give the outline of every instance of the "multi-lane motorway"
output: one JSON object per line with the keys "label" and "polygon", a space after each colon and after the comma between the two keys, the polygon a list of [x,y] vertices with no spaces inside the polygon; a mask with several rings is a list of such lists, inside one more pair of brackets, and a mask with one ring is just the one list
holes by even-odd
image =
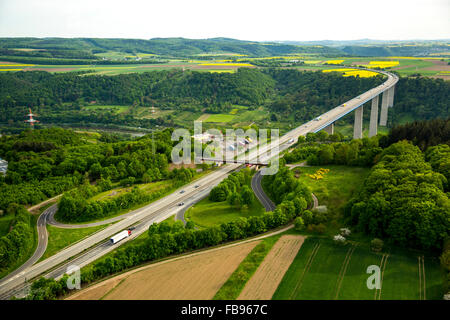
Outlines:
{"label": "multi-lane motorway", "polygon": [[[238,168],[241,164],[234,163],[225,165],[196,181],[180,188],[171,194],[142,208],[132,211],[121,220],[107,227],[42,261],[32,265],[28,263],[13,274],[0,280],[0,299],[6,299],[14,295],[19,295],[29,286],[28,281],[41,275],[48,277],[59,278],[65,273],[69,265],[75,265],[82,267],[95,260],[146,231],[153,222],[159,222],[175,214],[183,208],[177,205],[182,201],[187,206],[206,196],[212,188],[225,178],[229,173]],[[287,148],[292,144],[292,139],[296,140],[301,135],[305,135],[309,132],[316,132],[353,110],[365,102],[369,101],[374,97],[393,86],[399,80],[395,75],[385,72],[372,70],[385,74],[388,78],[383,84],[364,93],[357,97],[345,102],[345,107],[337,107],[321,115],[318,120],[312,120],[290,131],[280,138],[249,152],[245,157],[251,160],[264,159],[270,159]],[[131,226],[136,227],[131,236],[116,244],[113,245],[107,240],[113,235]],[[47,221],[46,214],[39,225],[44,228]],[[262,157],[257,156],[262,153],[270,153]],[[39,252],[34,254],[40,257],[43,254]],[[179,193],[182,189],[185,193]],[[194,185],[199,185],[198,189]]]}

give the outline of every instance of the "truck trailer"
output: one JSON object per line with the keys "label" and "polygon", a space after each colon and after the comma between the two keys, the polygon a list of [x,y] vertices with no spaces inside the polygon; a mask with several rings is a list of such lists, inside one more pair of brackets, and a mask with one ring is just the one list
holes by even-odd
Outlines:
{"label": "truck trailer", "polygon": [[125,230],[111,237],[110,240],[111,243],[114,244],[122,240],[130,235],[131,235],[131,230]]}

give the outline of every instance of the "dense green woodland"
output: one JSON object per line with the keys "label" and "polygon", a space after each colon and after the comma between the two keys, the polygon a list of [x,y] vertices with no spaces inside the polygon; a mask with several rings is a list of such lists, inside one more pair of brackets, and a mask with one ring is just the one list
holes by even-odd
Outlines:
{"label": "dense green woodland", "polygon": [[[356,225],[358,229],[376,237],[390,239],[393,243],[407,247],[427,249],[441,249],[445,239],[449,236],[450,228],[450,202],[446,194],[449,190],[446,176],[448,176],[448,167],[450,163],[450,149],[448,145],[440,145],[429,148],[424,155],[419,148],[406,141],[400,141],[383,150],[378,161],[365,181],[363,188],[356,197],[349,202],[346,208],[346,216],[350,223]],[[426,157],[431,160],[432,164],[425,161]]]}
{"label": "dense green woodland", "polygon": [[[52,74],[45,72],[20,72],[0,74],[0,123],[11,125],[23,125],[24,116],[30,106],[42,123],[90,123],[113,124],[152,128],[157,124],[171,126],[172,122],[168,118],[146,119],[138,119],[129,113],[117,114],[111,111],[82,109],[89,104],[125,105],[149,107],[153,106],[163,109],[172,109],[195,112],[221,113],[230,111],[233,105],[245,105],[251,107],[264,106],[270,110],[276,119],[290,119],[296,123],[305,122],[330,109],[379,84],[383,81],[381,76],[370,78],[343,77],[338,74],[330,73],[299,71],[291,69],[269,69],[261,70],[241,68],[237,73],[231,74],[206,73],[176,70],[128,74],[114,76],[86,75],[79,73],[68,73]],[[395,107],[389,109],[389,124],[396,124],[406,116],[416,120],[448,117],[450,83],[439,79],[417,78],[401,78],[396,88]],[[352,123],[353,117],[346,117],[340,121]],[[365,113],[364,117],[368,120],[369,114]]]}
{"label": "dense green woodland", "polygon": [[23,207],[16,204],[11,204],[7,210],[7,214],[15,216],[14,217],[10,225],[10,231],[4,236],[0,238],[0,272],[7,270],[11,266],[22,258],[32,249],[34,242],[34,231],[32,226],[30,213]]}
{"label": "dense green woodland", "polygon": [[381,142],[383,146],[387,146],[396,142],[403,140],[409,140],[419,147],[422,151],[427,149],[430,146],[441,144],[445,144],[450,145],[450,118],[445,119],[434,119],[427,121],[416,121],[393,127],[390,131],[387,137],[382,139]]}
{"label": "dense green woodland", "polygon": [[5,210],[10,203],[33,204],[85,183],[86,179],[93,181],[99,180],[99,185],[106,188],[116,181],[123,185],[128,185],[137,182],[149,182],[174,178],[179,181],[187,181],[193,176],[180,169],[169,173],[168,162],[172,148],[171,133],[169,129],[131,141],[103,142],[92,143],[72,131],[58,128],[40,130],[29,130],[13,136],[4,136],[0,138],[0,156],[8,161],[8,169],[6,177],[0,176],[0,209]]}

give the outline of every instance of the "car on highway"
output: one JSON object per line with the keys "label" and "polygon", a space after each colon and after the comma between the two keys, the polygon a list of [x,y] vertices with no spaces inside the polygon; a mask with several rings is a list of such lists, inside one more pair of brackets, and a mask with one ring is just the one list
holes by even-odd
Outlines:
{"label": "car on highway", "polygon": [[183,206],[184,204],[184,202],[181,202],[177,205],[179,206]]}
{"label": "car on highway", "polygon": [[185,191],[186,190],[182,190],[181,189],[180,194],[183,194]]}
{"label": "car on highway", "polygon": [[318,121],[322,118],[319,117],[317,117],[313,119],[315,120],[313,121]]}
{"label": "car on highway", "polygon": [[289,144],[294,142],[294,138],[292,138],[288,140],[288,142]]}
{"label": "car on highway", "polygon": [[194,188],[198,188],[199,186],[200,185],[195,185]]}

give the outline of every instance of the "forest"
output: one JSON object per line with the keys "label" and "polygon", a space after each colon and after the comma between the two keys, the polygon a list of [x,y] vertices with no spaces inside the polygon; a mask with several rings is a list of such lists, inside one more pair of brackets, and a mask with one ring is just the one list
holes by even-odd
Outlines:
{"label": "forest", "polygon": [[[308,121],[318,115],[379,84],[383,81],[381,76],[370,78],[343,77],[339,74],[270,68],[262,70],[240,68],[237,73],[227,74],[175,70],[128,74],[114,76],[86,75],[77,72],[54,74],[39,71],[7,73],[0,74],[0,124],[11,126],[23,126],[24,115],[30,106],[41,122],[49,124],[81,124],[86,123],[113,124],[149,128],[159,125],[174,126],[169,117],[145,118],[138,118],[127,112],[117,114],[109,110],[87,110],[85,106],[101,104],[150,107],[154,106],[162,110],[179,110],[192,112],[229,113],[235,104],[252,108],[263,106],[272,113],[271,121],[278,121],[282,119],[293,119],[297,123]],[[392,126],[402,121],[405,117],[417,120],[449,117],[448,107],[450,84],[442,79],[432,79],[420,78],[401,78],[396,88],[395,107],[389,109],[388,125]],[[345,117],[341,122],[352,123],[352,117]],[[366,121],[369,115],[365,113]]]}
{"label": "forest", "polygon": [[0,176],[0,210],[5,210],[10,203],[29,204],[34,204],[85,183],[85,181],[101,181],[100,185],[107,186],[114,182],[125,184],[131,182],[149,182],[171,178],[175,175],[176,180],[185,181],[187,175],[182,171],[168,172],[168,163],[172,147],[171,130],[169,129],[129,141],[91,143],[74,131],[58,128],[24,131],[18,135],[0,137],[0,156],[8,161],[8,170],[6,176]]}
{"label": "forest", "polygon": [[[407,141],[400,141],[383,150],[379,160],[365,180],[363,188],[356,197],[349,202],[346,207],[346,218],[361,231],[378,238],[387,238],[395,244],[406,247],[425,249],[442,249],[445,239],[449,236],[450,224],[450,203],[446,194],[448,190],[447,179],[443,174],[433,171],[432,165],[425,161],[425,156],[419,148]],[[450,162],[450,154],[446,147],[447,152],[442,154],[447,164]]]}
{"label": "forest", "polygon": [[33,246],[33,241],[34,234],[33,227],[31,223],[31,215],[24,207],[16,204],[11,204],[8,208],[6,214],[14,216],[10,226],[10,230],[7,234],[0,238],[0,271],[3,271],[9,268],[31,250]]}

